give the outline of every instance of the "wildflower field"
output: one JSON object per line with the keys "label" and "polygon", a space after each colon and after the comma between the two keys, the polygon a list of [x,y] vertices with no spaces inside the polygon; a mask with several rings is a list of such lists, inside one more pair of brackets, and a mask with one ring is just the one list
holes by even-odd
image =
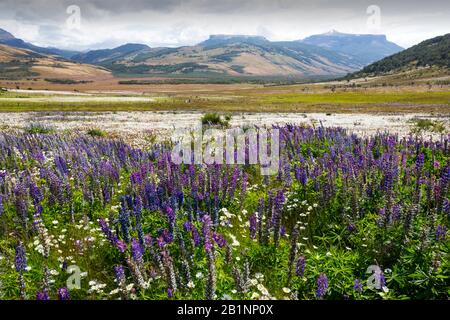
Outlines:
{"label": "wildflower field", "polygon": [[280,157],[278,175],[262,176],[258,165],[176,165],[171,160],[171,146],[169,142],[139,149],[120,139],[59,132],[46,134],[0,133],[0,299],[352,299],[448,299],[450,295],[450,243],[448,231],[450,216],[449,190],[450,166],[448,135],[433,141],[411,136],[401,137],[381,133],[365,137],[351,134],[340,128],[315,128],[286,125],[280,127]]}

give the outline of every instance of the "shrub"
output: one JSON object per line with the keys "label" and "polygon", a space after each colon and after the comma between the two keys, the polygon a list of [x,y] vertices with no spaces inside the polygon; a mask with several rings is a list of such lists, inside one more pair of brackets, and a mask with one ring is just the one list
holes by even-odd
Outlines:
{"label": "shrub", "polygon": [[107,133],[102,130],[97,128],[92,128],[87,131],[87,134],[93,137],[105,137]]}
{"label": "shrub", "polygon": [[444,122],[440,121],[435,121],[428,119],[415,119],[414,121],[413,119],[414,125],[414,126],[411,131],[416,134],[425,131],[437,133],[444,133],[446,129]]}
{"label": "shrub", "polygon": [[219,114],[215,113],[206,113],[201,119],[201,121],[203,125],[218,126],[227,127],[229,124],[229,118],[227,117],[224,118],[226,119],[222,119],[222,118]]}

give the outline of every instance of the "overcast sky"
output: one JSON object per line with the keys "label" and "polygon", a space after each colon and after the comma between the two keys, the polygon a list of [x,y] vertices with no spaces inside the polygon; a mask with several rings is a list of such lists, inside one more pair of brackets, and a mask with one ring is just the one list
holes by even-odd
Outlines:
{"label": "overcast sky", "polygon": [[[151,47],[193,45],[205,39],[211,34],[247,34],[264,36],[270,40],[297,40],[313,34],[323,33],[335,29],[341,32],[354,33],[373,33],[386,34],[388,39],[404,47],[408,47],[426,39],[450,32],[450,0],[422,0],[398,1],[376,0],[316,0],[312,1],[294,0],[117,0],[35,0],[31,1],[15,0],[0,0],[0,27],[9,31],[17,37],[38,45],[81,50],[111,47],[131,42],[147,44]],[[76,15],[67,14],[67,8],[71,5],[77,5],[80,9],[80,21]],[[380,19],[377,18],[377,9],[366,11],[370,5],[376,5],[380,10]]]}

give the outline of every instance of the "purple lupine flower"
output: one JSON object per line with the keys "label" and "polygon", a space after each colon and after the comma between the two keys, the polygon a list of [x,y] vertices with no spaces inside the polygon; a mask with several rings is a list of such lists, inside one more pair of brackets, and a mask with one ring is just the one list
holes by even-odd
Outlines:
{"label": "purple lupine flower", "polygon": [[328,287],[328,281],[327,277],[325,273],[320,273],[320,274],[317,280],[317,285],[316,296],[318,299],[322,299],[325,295],[327,293]]}
{"label": "purple lupine flower", "polygon": [[142,213],[142,206],[143,208],[142,200],[140,196],[136,196],[134,199],[133,206],[133,214],[138,218],[140,218]]}
{"label": "purple lupine flower", "polygon": [[138,240],[133,238],[131,244],[131,253],[133,258],[137,263],[142,264],[143,262],[143,258],[144,248],[143,248]]}
{"label": "purple lupine flower", "polygon": [[105,204],[109,203],[111,199],[111,195],[109,190],[109,186],[105,185],[102,188],[102,194],[104,202],[104,204]]}
{"label": "purple lupine flower", "polygon": [[393,221],[397,221],[400,220],[401,216],[401,205],[399,204],[395,205],[394,204],[393,211],[392,217]]}
{"label": "purple lupine flower", "polygon": [[157,237],[156,240],[159,248],[163,248],[164,247],[166,243],[163,236],[161,235]]}
{"label": "purple lupine flower", "polygon": [[61,300],[70,300],[70,297],[68,289],[64,287],[58,289],[58,299]]}
{"label": "purple lupine flower", "polygon": [[115,245],[117,241],[117,237],[115,235],[109,227],[105,219],[101,218],[99,220],[99,224],[102,231],[105,235],[107,239],[111,242],[111,244]]}
{"label": "purple lupine flower", "polygon": [[50,190],[50,195],[48,200],[51,205],[52,205],[58,201],[59,203],[63,204],[64,201],[63,192],[62,192],[64,189],[62,185],[62,181],[58,175],[54,172],[51,170],[46,170],[42,172],[43,176],[43,179],[44,177],[47,181],[48,186]]}
{"label": "purple lupine flower", "polygon": [[191,231],[192,223],[191,221],[187,221],[183,223],[183,229],[186,231]]}
{"label": "purple lupine flower", "polygon": [[118,283],[119,283],[124,280],[125,280],[125,274],[124,267],[121,265],[116,265],[115,267],[114,265],[114,270],[116,279]]}
{"label": "purple lupine flower", "polygon": [[386,170],[383,183],[384,190],[387,191],[391,190],[393,188],[394,180],[394,176],[392,170],[389,170],[392,168],[388,168],[390,169]]}
{"label": "purple lupine flower", "polygon": [[167,229],[165,229],[163,230],[161,235],[163,236],[165,243],[172,243],[173,241],[173,234]]}
{"label": "purple lupine flower", "polygon": [[152,247],[153,243],[153,237],[152,239],[151,235],[145,235],[144,238],[144,243],[147,248],[148,248]]}
{"label": "purple lupine flower", "polygon": [[222,248],[227,244],[227,242],[223,235],[219,233],[214,232],[213,234],[213,238],[219,247]]}
{"label": "purple lupine flower", "polygon": [[169,288],[167,290],[167,295],[169,299],[173,298],[173,289]]}
{"label": "purple lupine flower", "polygon": [[306,260],[305,256],[303,255],[301,255],[298,259],[296,266],[296,275],[299,277],[303,277],[305,268]]}
{"label": "purple lupine flower", "polygon": [[28,195],[25,186],[21,183],[20,183],[15,186],[14,190],[15,200],[14,202],[17,214],[22,221],[22,224],[26,229],[27,227],[28,212],[27,195]]}
{"label": "purple lupine flower", "polygon": [[234,196],[236,188],[237,182],[237,180],[239,176],[239,167],[237,166],[235,166],[233,173],[231,182],[229,190],[229,196],[231,200]]}
{"label": "purple lupine flower", "polygon": [[109,161],[102,161],[100,164],[100,174],[104,177],[110,181],[118,181],[119,179],[119,174],[117,171]]}
{"label": "purple lupine flower", "polygon": [[304,186],[307,184],[308,178],[306,170],[300,167],[294,167],[295,172],[295,176],[298,181]]}
{"label": "purple lupine flower", "polygon": [[25,271],[26,271],[27,265],[27,263],[25,251],[23,245],[21,241],[18,241],[18,244],[16,245],[15,252],[15,268],[17,272],[22,273]]}
{"label": "purple lupine flower", "polygon": [[354,282],[354,290],[359,293],[361,293],[363,290],[363,281],[360,279],[355,279]]}
{"label": "purple lupine flower", "polygon": [[128,299],[127,291],[126,286],[126,279],[124,267],[121,265],[116,265],[115,267],[114,265],[115,280],[117,285],[120,290],[121,294],[124,299]]}
{"label": "purple lupine flower", "polygon": [[127,246],[125,242],[121,240],[116,240],[116,242],[114,244],[117,249],[122,253],[124,253],[126,250]]}
{"label": "purple lupine flower", "polygon": [[214,253],[211,249],[206,251],[207,268],[208,272],[207,279],[205,287],[205,298],[208,300],[212,300],[215,298],[216,286],[216,270],[214,257]]}
{"label": "purple lupine flower", "polygon": [[39,187],[35,186],[37,185],[33,183],[30,183],[29,188],[29,192],[34,204],[36,204],[42,201],[43,197],[42,191],[41,191]]}
{"label": "purple lupine flower", "polygon": [[193,241],[195,246],[197,247],[201,245],[201,237],[199,232],[196,226],[191,223],[191,225],[190,229]]}
{"label": "purple lupine flower", "polygon": [[447,199],[446,198],[443,202],[442,209],[445,214],[450,215],[450,201]]}
{"label": "purple lupine flower", "polygon": [[256,214],[254,214],[250,216],[249,221],[250,238],[253,239],[257,238],[256,237],[257,227],[257,218]]}
{"label": "purple lupine flower", "polygon": [[444,241],[446,237],[447,229],[448,228],[444,225],[439,225],[437,226],[436,235],[436,240],[440,241]]}
{"label": "purple lupine flower", "polygon": [[165,270],[167,285],[168,283],[168,288],[175,290],[177,289],[177,281],[172,258],[170,255],[169,251],[165,250],[164,249],[161,253],[162,260],[162,264]]}
{"label": "purple lupine flower", "polygon": [[424,164],[425,157],[424,154],[419,154],[416,159],[416,166],[417,170],[421,170]]}
{"label": "purple lupine flower", "polygon": [[142,184],[143,178],[142,180],[142,176],[140,172],[132,172],[130,176],[130,181],[133,185],[137,185]]}
{"label": "purple lupine flower", "polygon": [[41,290],[43,291],[38,291],[36,295],[36,300],[45,301],[45,300],[49,300],[49,296],[47,291],[45,290]]}
{"label": "purple lupine flower", "polygon": [[118,286],[122,291],[122,294],[125,294],[126,288],[126,279],[124,267],[121,265],[116,265],[115,267],[114,265],[114,270],[115,274],[116,282]]}
{"label": "purple lupine flower", "polygon": [[175,221],[175,212],[172,208],[168,206],[165,211],[166,211],[166,214],[168,218],[170,226],[171,225],[173,225]]}
{"label": "purple lupine flower", "polygon": [[282,226],[280,230],[280,236],[283,237],[286,235],[286,227],[284,226]]}
{"label": "purple lupine flower", "polygon": [[281,212],[284,204],[285,200],[284,192],[281,190],[279,190],[276,197],[275,198],[274,203],[275,209],[277,212]]}
{"label": "purple lupine flower", "polygon": [[69,169],[67,164],[65,160],[62,156],[58,155],[59,156],[55,156],[54,161],[56,169],[63,175],[65,176],[69,173]]}
{"label": "purple lupine flower", "polygon": [[211,219],[209,215],[204,215],[202,219],[203,224],[202,229],[202,234],[203,232],[205,250],[208,252],[212,251],[213,248],[212,231],[211,232],[212,223]]}
{"label": "purple lupine flower", "polygon": [[443,169],[441,175],[442,185],[445,185],[450,182],[450,165],[448,165],[444,168]]}

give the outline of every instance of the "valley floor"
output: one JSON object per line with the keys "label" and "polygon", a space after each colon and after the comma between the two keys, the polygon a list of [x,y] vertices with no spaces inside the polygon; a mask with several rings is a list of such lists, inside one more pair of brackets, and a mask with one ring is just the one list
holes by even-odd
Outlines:
{"label": "valley floor", "polygon": [[57,111],[187,111],[233,113],[252,112],[261,113],[269,112],[302,113],[409,113],[450,114],[450,89],[449,85],[385,86],[376,86],[360,87],[344,82],[334,83],[276,86],[268,86],[244,84],[218,85],[161,85],[133,86],[122,88],[113,85],[104,87],[94,85],[82,88],[75,85],[70,91],[67,86],[54,87],[43,89],[37,85],[29,90],[11,89],[11,82],[7,91],[0,92],[0,112]]}
{"label": "valley floor", "polygon": [[[159,133],[178,127],[191,127],[200,121],[203,114],[213,112],[229,116],[231,126],[265,125],[290,123],[294,124],[331,127],[338,126],[363,135],[384,131],[403,136],[412,132],[435,138],[450,131],[450,85],[421,83],[410,85],[385,83],[378,78],[370,81],[359,80],[290,85],[222,84],[144,84],[121,85],[111,79],[84,84],[49,84],[43,81],[0,81],[0,86],[8,89],[0,93],[0,129],[23,129],[31,123],[41,123],[59,130],[87,131],[94,128],[133,140],[140,140],[144,133],[150,132]],[[424,128],[416,127],[419,119],[429,122]],[[440,130],[435,130],[434,125],[438,125]]]}

